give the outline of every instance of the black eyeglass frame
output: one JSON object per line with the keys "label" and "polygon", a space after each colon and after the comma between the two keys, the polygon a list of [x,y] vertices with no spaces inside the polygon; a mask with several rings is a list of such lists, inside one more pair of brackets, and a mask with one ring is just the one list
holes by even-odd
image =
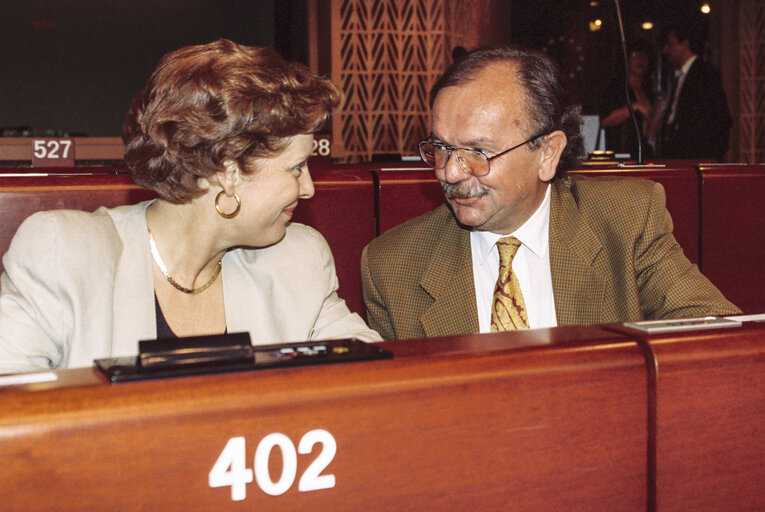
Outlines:
{"label": "black eyeglass frame", "polygon": [[502,151],[492,156],[488,156],[483,150],[479,150],[453,146],[440,142],[429,140],[423,140],[418,143],[418,148],[421,158],[426,164],[430,165],[422,149],[424,144],[429,144],[447,150],[447,156],[443,167],[436,168],[434,165],[433,168],[439,170],[445,168],[450,158],[452,153],[458,150],[466,151],[483,156],[487,162],[487,171],[483,174],[476,174],[471,170],[467,168],[459,157],[457,160],[464,171],[476,177],[482,177],[488,175],[491,170],[491,161],[540,138],[550,133],[548,130],[537,134],[518,144],[512,147]]}

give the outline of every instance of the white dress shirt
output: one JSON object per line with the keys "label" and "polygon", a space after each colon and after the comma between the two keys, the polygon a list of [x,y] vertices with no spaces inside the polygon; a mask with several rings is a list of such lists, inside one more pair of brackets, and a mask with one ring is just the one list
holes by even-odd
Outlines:
{"label": "white dress shirt", "polygon": [[[522,244],[513,260],[512,267],[520,285],[527,311],[530,328],[555,327],[557,325],[549,259],[550,188],[549,184],[543,201],[533,215],[511,235],[520,240]],[[499,270],[499,253],[495,242],[508,235],[501,235],[489,232],[473,231],[470,234],[475,290],[480,332],[490,332],[492,299]]]}
{"label": "white dress shirt", "polygon": [[680,96],[685,79],[690,68],[698,57],[695,55],[690,58],[683,64],[681,68],[675,71],[676,81],[675,89],[673,92],[673,101],[672,101],[670,113],[667,119],[667,124],[673,124],[674,122],[678,100]]}

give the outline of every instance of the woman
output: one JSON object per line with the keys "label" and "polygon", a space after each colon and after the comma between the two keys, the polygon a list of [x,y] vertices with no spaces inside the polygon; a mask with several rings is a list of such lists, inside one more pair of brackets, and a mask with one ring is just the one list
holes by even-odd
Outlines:
{"label": "woman", "polygon": [[[605,129],[605,137],[606,149],[619,153],[629,153],[632,158],[637,158],[638,143],[634,125],[626,99],[625,92],[625,82],[622,74],[621,78],[613,80],[604,93],[601,108],[601,127]],[[650,63],[648,46],[641,42],[635,42],[628,46],[628,78],[631,104],[636,115],[643,143],[644,156],[650,156],[650,147],[647,140],[651,130],[650,122],[652,115],[654,99],[648,74]]]}
{"label": "woman", "polygon": [[224,39],[207,45],[182,48],[163,57],[144,91],[134,99],[123,130],[125,161],[136,183],[157,192],[158,200],[90,213],[63,210],[33,214],[19,229],[6,256],[0,303],[0,372],[87,366],[96,358],[136,354],[139,339],[249,331],[254,344],[351,337],[373,342],[381,338],[339,299],[333,260],[326,241],[311,227],[288,223],[300,200],[311,198],[315,191],[306,166],[314,135],[340,100],[339,90],[329,81],[315,76],[302,66],[287,63],[269,49],[243,47]]}

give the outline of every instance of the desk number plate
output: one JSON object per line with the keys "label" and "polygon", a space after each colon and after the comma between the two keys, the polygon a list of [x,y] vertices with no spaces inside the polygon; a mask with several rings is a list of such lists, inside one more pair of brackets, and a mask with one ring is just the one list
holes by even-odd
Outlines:
{"label": "desk number plate", "polygon": [[[247,467],[246,441],[244,436],[230,438],[221,452],[208,475],[208,483],[210,488],[230,487],[231,501],[241,501],[246,498],[247,486],[255,480],[258,488],[265,493],[272,496],[279,496],[290,490],[298,479],[298,492],[304,492],[335,488],[335,475],[326,471],[337,451],[337,444],[331,433],[321,428],[306,433],[300,440],[297,447],[289,437],[281,433],[270,433],[259,442],[254,454],[254,464],[252,468]],[[275,481],[269,470],[269,460],[275,448],[281,453],[282,465],[281,475]],[[316,444],[321,446],[314,458],[298,478],[298,455],[310,456]]]}
{"label": "desk number plate", "polygon": [[75,146],[74,139],[68,138],[40,138],[32,140],[32,165],[37,168],[42,167],[74,167],[75,163]]}

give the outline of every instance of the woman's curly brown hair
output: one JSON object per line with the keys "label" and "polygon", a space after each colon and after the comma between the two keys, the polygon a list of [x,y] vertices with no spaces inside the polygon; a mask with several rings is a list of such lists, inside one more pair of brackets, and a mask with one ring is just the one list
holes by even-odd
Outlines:
{"label": "woman's curly brown hair", "polygon": [[232,159],[246,172],[252,159],[276,155],[284,149],[292,136],[318,131],[341,100],[341,92],[330,80],[316,76],[301,64],[287,62],[269,48],[243,46],[222,38],[210,44],[185,47],[165,55],[150,78],[145,90],[134,98],[122,132],[125,149],[125,161],[134,181],[139,185],[157,192],[160,197],[173,203],[183,203],[203,194],[206,190],[197,183],[200,178],[209,178],[221,169],[225,160]]}

